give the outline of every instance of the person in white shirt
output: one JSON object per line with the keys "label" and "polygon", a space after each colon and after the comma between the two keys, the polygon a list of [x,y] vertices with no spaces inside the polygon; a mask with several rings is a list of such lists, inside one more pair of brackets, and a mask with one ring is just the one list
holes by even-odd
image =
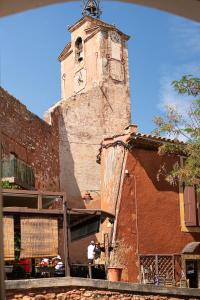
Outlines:
{"label": "person in white shirt", "polygon": [[93,264],[94,256],[95,253],[94,252],[95,245],[94,241],[91,241],[90,244],[87,249],[87,254],[88,262],[89,264]]}
{"label": "person in white shirt", "polygon": [[52,263],[55,267],[55,275],[58,276],[63,275],[64,277],[64,265],[61,259],[60,255],[57,255],[59,256],[53,258],[52,261]]}

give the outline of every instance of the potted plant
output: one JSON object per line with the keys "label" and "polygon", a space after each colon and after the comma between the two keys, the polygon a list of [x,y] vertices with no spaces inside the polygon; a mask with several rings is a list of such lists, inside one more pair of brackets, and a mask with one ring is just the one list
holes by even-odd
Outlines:
{"label": "potted plant", "polygon": [[107,279],[110,281],[120,281],[121,279],[122,272],[126,265],[126,263],[127,257],[131,249],[124,241],[125,240],[117,240],[112,248],[112,250],[110,253],[109,261],[107,269]]}

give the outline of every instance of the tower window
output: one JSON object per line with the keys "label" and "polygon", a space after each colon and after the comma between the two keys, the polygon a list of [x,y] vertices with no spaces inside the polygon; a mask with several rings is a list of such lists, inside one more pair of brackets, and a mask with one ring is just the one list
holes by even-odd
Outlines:
{"label": "tower window", "polygon": [[81,62],[83,59],[83,47],[82,38],[80,37],[78,37],[75,43],[75,54],[76,62]]}

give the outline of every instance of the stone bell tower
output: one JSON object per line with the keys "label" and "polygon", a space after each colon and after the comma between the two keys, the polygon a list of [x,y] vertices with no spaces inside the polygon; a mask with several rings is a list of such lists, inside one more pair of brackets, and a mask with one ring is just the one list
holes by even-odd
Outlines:
{"label": "stone bell tower", "polygon": [[[114,26],[106,23],[97,18],[86,15],[68,29],[71,34],[71,40],[65,47],[59,56],[59,60],[61,64],[61,99],[54,107],[50,108],[49,113],[53,114],[55,110],[59,108],[60,152],[60,170],[61,190],[67,192],[68,203],[74,207],[100,208],[100,170],[99,166],[96,162],[96,158],[103,136],[108,135],[113,135],[122,132],[124,128],[130,124],[130,101],[127,42],[129,37]],[[82,200],[86,192],[89,193],[92,199],[87,201]]]}

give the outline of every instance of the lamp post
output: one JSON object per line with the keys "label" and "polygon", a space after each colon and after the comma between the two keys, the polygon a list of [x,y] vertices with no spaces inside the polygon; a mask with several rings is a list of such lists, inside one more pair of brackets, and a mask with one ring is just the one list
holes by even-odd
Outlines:
{"label": "lamp post", "polygon": [[4,277],[4,265],[3,242],[3,199],[2,194],[1,179],[2,173],[1,175],[2,169],[2,157],[1,153],[2,149],[1,142],[1,131],[0,134],[0,299],[4,300],[5,299],[5,294]]}

